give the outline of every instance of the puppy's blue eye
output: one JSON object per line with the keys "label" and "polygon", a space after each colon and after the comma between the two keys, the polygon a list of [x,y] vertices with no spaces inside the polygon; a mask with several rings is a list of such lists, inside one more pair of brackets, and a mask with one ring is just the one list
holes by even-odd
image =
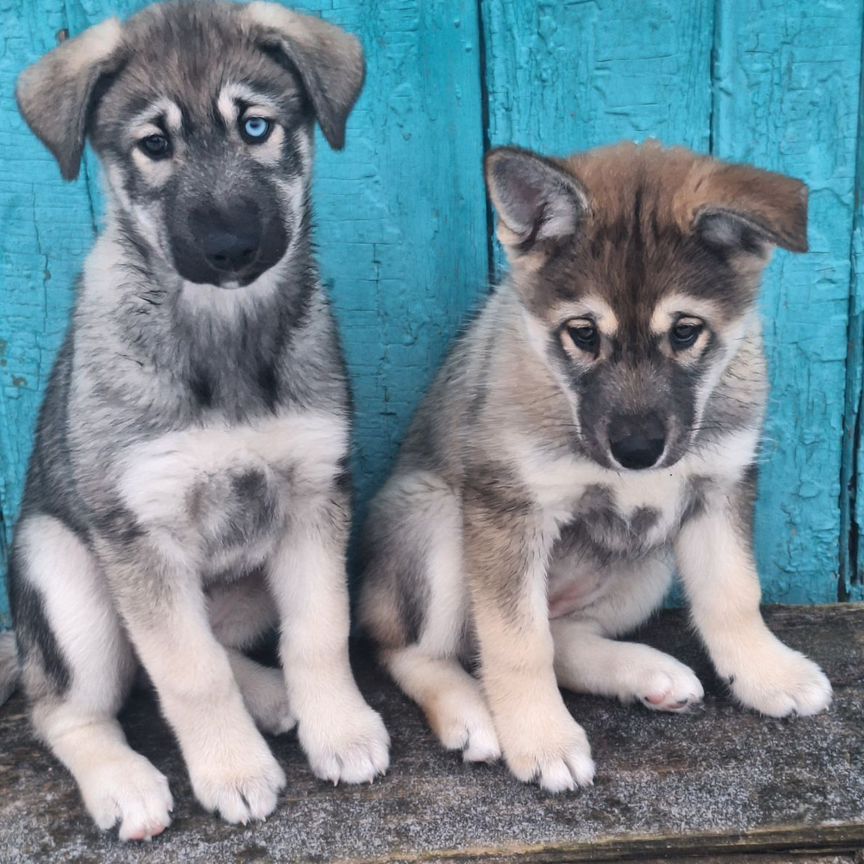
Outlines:
{"label": "puppy's blue eye", "polygon": [[273,125],[271,121],[265,118],[252,116],[242,120],[240,126],[242,138],[248,143],[253,144],[262,143],[267,140],[272,130]]}

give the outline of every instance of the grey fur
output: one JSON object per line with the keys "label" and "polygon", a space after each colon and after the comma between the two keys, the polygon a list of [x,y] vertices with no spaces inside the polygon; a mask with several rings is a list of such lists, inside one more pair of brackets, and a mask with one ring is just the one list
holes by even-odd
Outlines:
{"label": "grey fur", "polygon": [[18,658],[17,647],[14,632],[0,633],[0,706],[8,699],[14,691],[18,680]]}
{"label": "grey fur", "polygon": [[[312,250],[310,197],[312,124],[317,115],[335,146],[343,143],[345,121],[362,84],[363,64],[359,42],[331,26],[266,4],[176,3],[148,8],[123,25],[110,24],[99,41],[90,32],[58,49],[20,77],[18,96],[24,116],[57,157],[65,177],[75,176],[86,132],[107,169],[108,223],[85,267],[69,332],[57,359],[42,408],[12,557],[11,596],[24,680],[38,730],[75,773],[96,822],[120,820],[122,836],[152,836],[167,825],[167,813],[146,819],[122,789],[95,792],[52,732],[58,711],[96,713],[106,725],[126,694],[133,666],[124,627],[145,659],[199,625],[179,620],[209,603],[213,616],[223,594],[243,600],[246,584],[252,614],[237,604],[228,645],[249,645],[271,625],[275,613],[260,606],[262,574],[276,600],[285,589],[274,562],[297,524],[315,532],[324,553],[337,563],[326,592],[345,595],[344,556],[350,518],[350,482],[346,474],[350,414],[349,390],[339,339]],[[238,776],[235,794],[195,776],[220,765],[189,765],[201,803],[235,821],[262,817],[273,807],[281,773],[261,740],[249,737],[247,754],[267,792],[244,791]],[[97,668],[80,660],[88,638],[65,633],[86,610],[65,621],[57,604],[90,602],[76,594],[81,575],[38,563],[53,549],[73,551],[95,568],[88,590],[105,596],[92,611],[112,635]],[[258,221],[254,253],[231,271],[213,266],[204,242],[228,243],[250,218]],[[248,101],[262,102],[270,124],[270,147],[242,138]],[[195,723],[178,733],[184,750],[198,747],[196,725],[214,721],[193,705]],[[313,442],[290,449],[292,429],[322,428],[320,453]],[[171,158],[151,158],[143,149],[144,136],[166,137]],[[89,705],[81,690],[104,676],[108,705]],[[116,796],[118,813],[103,815],[88,794]],[[202,656],[185,658],[185,668],[210,668]],[[42,554],[34,526],[52,533]],[[351,699],[359,698],[349,672],[341,675]],[[223,675],[224,660],[214,652],[213,675]],[[182,671],[183,657],[158,659]],[[221,616],[213,625],[221,634],[230,630]],[[158,790],[146,807],[163,808]],[[155,677],[157,689],[173,684]]]}

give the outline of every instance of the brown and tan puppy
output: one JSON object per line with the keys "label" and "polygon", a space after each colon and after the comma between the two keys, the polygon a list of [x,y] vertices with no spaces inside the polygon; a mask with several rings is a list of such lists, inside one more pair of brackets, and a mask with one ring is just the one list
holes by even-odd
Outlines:
{"label": "brown and tan puppy", "polygon": [[[463,750],[466,760],[505,759],[516,777],[556,791],[591,782],[595,770],[586,736],[564,706],[558,686],[640,702],[653,710],[682,711],[703,699],[702,686],[689,667],[650,647],[618,640],[659,606],[678,567],[697,628],[717,669],[741,704],[772,716],[818,713],[831,701],[831,685],[816,665],[777,640],[763,623],[751,535],[757,452],[768,390],[756,301],[762,272],[774,247],[806,251],[807,188],[796,179],[653,145],[623,145],[558,161],[516,149],[493,150],[486,162],[487,185],[500,217],[498,233],[513,271],[454,349],[414,421],[393,474],[373,504],[366,531],[368,558],[360,609],[363,623],[380,645],[382,659],[403,690],[421,705],[444,747]],[[461,664],[479,655],[479,683]]]}

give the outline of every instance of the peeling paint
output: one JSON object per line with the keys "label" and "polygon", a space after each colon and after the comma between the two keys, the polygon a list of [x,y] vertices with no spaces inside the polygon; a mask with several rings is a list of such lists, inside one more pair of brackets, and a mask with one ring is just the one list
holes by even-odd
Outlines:
{"label": "peeling paint", "polygon": [[[558,154],[626,138],[655,137],[797,174],[811,183],[811,254],[798,258],[779,254],[768,278],[763,304],[774,388],[763,459],[759,521],[759,554],[768,601],[819,602],[836,597],[846,525],[864,524],[864,494],[844,498],[861,429],[849,420],[861,391],[860,373],[846,364],[861,330],[862,280],[852,283],[852,262],[862,262],[860,230],[851,253],[863,0],[685,0],[558,2],[551,0],[456,0],[452,3],[304,0],[297,5],[359,34],[368,52],[367,87],[349,123],[347,149],[335,154],[319,139],[314,192],[322,267],[343,333],[357,409],[355,460],[360,511],[386,472],[409,419],[455,333],[485,294],[498,258],[482,182],[481,155],[489,144],[517,143]],[[97,164],[88,152],[80,181],[63,185],[56,164],[26,128],[14,105],[13,82],[20,69],[54,47],[58,31],[74,35],[110,14],[126,15],[146,4],[140,0],[0,0],[0,217],[3,223],[0,265],[0,508],[6,516],[4,540],[18,507],[38,404],[71,307],[74,281],[103,212]]]}

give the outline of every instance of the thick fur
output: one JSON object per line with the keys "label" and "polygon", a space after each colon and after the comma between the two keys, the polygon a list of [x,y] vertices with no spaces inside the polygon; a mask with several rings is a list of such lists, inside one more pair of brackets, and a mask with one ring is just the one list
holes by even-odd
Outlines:
{"label": "thick fur", "polygon": [[[759,613],[760,589],[752,555],[751,526],[759,439],[767,393],[765,365],[755,304],[760,276],[774,244],[806,250],[806,189],[796,180],[653,145],[623,145],[558,161],[511,149],[495,151],[487,158],[487,180],[513,271],[454,349],[413,422],[394,472],[372,505],[365,533],[367,561],[360,605],[362,623],[380,645],[383,661],[404,691],[421,705],[441,742],[472,760],[505,759],[516,777],[556,791],[591,782],[594,770],[586,735],[564,707],[557,686],[638,701],[651,710],[682,711],[701,701],[704,690],[690,668],[647,646],[615,640],[648,618],[667,593],[677,563],[695,623],[716,666],[741,704],[773,716],[819,712],[829,704],[831,687],[816,665],[780,643],[767,629]],[[479,657],[479,682],[461,665]],[[627,471],[618,458],[641,463]]]}
{"label": "thick fur", "polygon": [[[162,709],[177,735],[198,801],[234,823],[266,818],[286,780],[256,727],[276,733],[295,727],[315,773],[331,782],[368,782],[388,767],[388,737],[379,716],[364,703],[349,668],[345,549],[349,528],[349,395],[338,336],[312,253],[309,201],[313,123],[319,119],[334,145],[342,146],[345,121],[363,82],[362,51],[354,38],[322,22],[265,4],[188,4],[151,7],[124,24],[108,22],[63,45],[21,76],[18,95],[24,116],[57,157],[66,176],[75,176],[86,134],[105,166],[108,221],[84,267],[71,328],[55,365],[44,403],[11,557],[10,590],[22,675],[37,732],[75,776],[87,808],[101,829],[118,824],[121,839],[148,839],[169,825],[172,802],[165,777],[127,745],[116,719],[140,658],[158,691]],[[278,623],[284,675],[256,665],[239,652]],[[267,141],[248,141],[241,134],[249,113],[270,123]],[[151,159],[143,148],[154,135],[169,141],[168,155]],[[227,265],[219,255],[239,238],[248,247]]]}

